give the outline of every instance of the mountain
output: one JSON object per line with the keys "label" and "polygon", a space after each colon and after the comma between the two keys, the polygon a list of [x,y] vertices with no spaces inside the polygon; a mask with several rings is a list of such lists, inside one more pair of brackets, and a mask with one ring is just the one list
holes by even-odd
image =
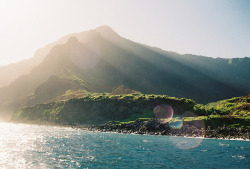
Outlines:
{"label": "mountain", "polygon": [[37,50],[32,58],[23,60],[19,62],[3,66],[0,66],[0,87],[4,87],[9,85],[11,83],[17,79],[22,75],[29,74],[33,69],[39,65],[48,54],[53,47],[57,45],[66,43],[68,39],[72,36],[76,36],[83,41],[84,41],[85,34],[87,34],[87,31],[83,32],[72,34],[67,35],[56,41],[45,46],[44,47]]}
{"label": "mountain", "polygon": [[23,74],[7,86],[0,88],[0,112],[6,114],[10,114],[22,106],[30,106],[51,100],[64,94],[70,90],[82,90],[87,92],[110,93],[116,93],[118,89],[122,93],[121,89],[128,91],[142,93],[165,94],[170,96],[191,98],[200,103],[205,103],[233,97],[247,95],[250,91],[250,58],[217,59],[202,56],[190,55],[183,55],[140,44],[124,38],[119,35],[107,26],[102,26],[92,30],[78,33],[65,36],[60,40],[44,48],[48,53],[44,52],[38,64],[27,74]]}
{"label": "mountain", "polygon": [[3,66],[0,66],[0,87],[4,87],[9,85],[9,84],[13,82],[17,79],[22,75],[29,74],[31,71],[33,69],[39,65],[47,55],[53,46],[57,45],[58,44],[65,43],[67,38],[68,37],[63,37],[63,38],[59,40],[54,43],[49,44],[44,47],[37,50],[32,58],[23,60],[19,62]]}

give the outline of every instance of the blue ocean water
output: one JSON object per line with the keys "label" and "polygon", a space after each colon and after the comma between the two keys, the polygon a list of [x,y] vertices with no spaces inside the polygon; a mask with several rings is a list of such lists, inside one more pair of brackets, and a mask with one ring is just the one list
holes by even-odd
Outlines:
{"label": "blue ocean water", "polygon": [[0,123],[0,168],[129,168],[127,169],[135,168],[189,168],[250,168],[250,141],[210,139],[174,137],[166,136],[138,135],[94,132],[86,131],[64,127],[52,127],[32,125],[5,123]]}

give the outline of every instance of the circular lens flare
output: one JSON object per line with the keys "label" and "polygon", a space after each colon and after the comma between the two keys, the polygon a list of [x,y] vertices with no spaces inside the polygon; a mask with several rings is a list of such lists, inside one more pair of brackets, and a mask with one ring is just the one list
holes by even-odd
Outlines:
{"label": "circular lens flare", "polygon": [[179,129],[183,126],[183,122],[181,118],[179,116],[175,115],[174,115],[171,121],[169,122],[169,126],[174,129]]}
{"label": "circular lens flare", "polygon": [[174,143],[177,148],[185,150],[186,149],[191,149],[195,148],[199,146],[203,140],[202,138],[193,138],[181,137],[177,137],[171,136],[170,139],[172,142],[173,143]]}
{"label": "circular lens flare", "polygon": [[173,108],[169,105],[159,105],[155,107],[154,112],[156,119],[159,123],[165,123],[169,122],[172,118],[174,113]]}
{"label": "circular lens flare", "polygon": [[205,125],[203,120],[198,116],[191,112],[186,112],[181,115],[182,117],[182,125],[180,125],[180,121],[176,123],[174,121],[176,118],[174,116],[173,121],[173,122],[170,123],[170,127],[172,127],[172,128],[181,126],[179,129],[179,130],[181,134],[182,135],[190,137],[196,137],[194,138],[176,137],[171,137],[171,140],[176,146],[177,147],[181,149],[191,149],[199,146],[202,142],[204,138],[205,134]]}

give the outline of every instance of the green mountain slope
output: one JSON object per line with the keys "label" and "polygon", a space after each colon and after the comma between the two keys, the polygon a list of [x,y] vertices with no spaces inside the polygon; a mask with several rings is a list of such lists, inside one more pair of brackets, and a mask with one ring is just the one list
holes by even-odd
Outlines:
{"label": "green mountain slope", "polygon": [[[75,125],[80,124],[101,124],[113,121],[112,124],[117,124],[132,123],[138,120],[142,120],[146,121],[154,119],[157,117],[156,107],[166,105],[170,106],[173,110],[174,115],[172,119],[173,122],[178,121],[193,122],[203,120],[206,126],[216,128],[219,126],[225,126],[249,128],[250,113],[249,96],[238,98],[234,98],[220,101],[219,103],[212,103],[206,106],[197,104],[192,100],[183,98],[180,99],[163,95],[148,95],[135,93],[131,94],[114,95],[107,93],[91,93],[84,91],[76,90],[78,91],[68,91],[63,95],[48,103],[38,104],[34,106],[28,106],[18,110],[13,116],[12,120],[18,122],[46,123],[59,124],[71,124]],[[164,109],[163,113],[170,113],[170,111]]]}
{"label": "green mountain slope", "polygon": [[250,58],[228,59],[215,59],[206,57],[191,55],[182,55],[175,53],[165,51],[136,43],[120,36],[107,26],[103,26],[93,30],[66,36],[63,40],[67,39],[66,43],[53,46],[42,62],[32,70],[29,74],[21,76],[8,86],[0,89],[0,111],[3,113],[16,111],[20,106],[33,105],[49,101],[62,95],[69,90],[84,90],[88,92],[111,92],[120,86],[125,86],[124,90],[136,91],[141,93],[156,94],[166,94],[170,96],[191,98],[200,103],[206,103],[223,99],[250,94],[250,88]]}
{"label": "green mountain slope", "polygon": [[250,95],[246,95],[248,96],[239,97],[235,97],[230,99],[223,100],[216,102],[210,103],[205,106],[207,108],[205,109],[210,109],[215,110],[219,112],[223,112],[225,114],[229,114],[236,117],[249,117],[250,115]]}
{"label": "green mountain slope", "polygon": [[13,120],[27,122],[31,121],[38,122],[53,122],[61,124],[82,123],[102,123],[110,121],[121,120],[129,118],[131,116],[143,116],[147,115],[149,117],[154,118],[154,111],[155,106],[163,104],[168,104],[172,106],[175,113],[180,114],[184,112],[192,109],[195,103],[189,99],[179,99],[171,97],[164,95],[149,95],[141,94],[115,95],[111,95],[107,93],[85,93],[79,98],[73,98],[68,100],[52,102],[45,104],[38,104],[34,106],[25,107],[16,112],[13,117]]}

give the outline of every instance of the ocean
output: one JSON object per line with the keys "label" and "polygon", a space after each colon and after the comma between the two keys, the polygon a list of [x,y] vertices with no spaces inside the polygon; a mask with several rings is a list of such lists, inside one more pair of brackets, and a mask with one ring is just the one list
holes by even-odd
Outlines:
{"label": "ocean", "polygon": [[198,138],[192,138],[165,136],[106,133],[87,131],[66,127],[57,127],[22,124],[5,123],[1,122],[0,127],[0,168],[90,168],[144,168],[142,169],[151,168],[189,169],[194,168],[220,168],[224,169],[237,168],[250,168],[250,141],[236,140],[210,139]]}

